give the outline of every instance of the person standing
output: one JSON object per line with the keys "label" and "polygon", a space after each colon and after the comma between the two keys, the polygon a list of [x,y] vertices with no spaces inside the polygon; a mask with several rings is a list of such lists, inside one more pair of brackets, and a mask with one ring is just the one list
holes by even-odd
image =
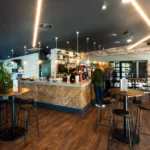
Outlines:
{"label": "person standing", "polygon": [[96,104],[95,105],[99,107],[100,107],[100,101],[104,100],[103,99],[103,93],[104,79],[104,72],[100,69],[100,65],[99,64],[95,64],[96,69],[94,71],[94,73],[93,71],[91,78],[92,76],[92,82],[94,85],[94,89],[96,100]]}
{"label": "person standing", "polygon": [[104,79],[105,77],[105,95],[108,96],[109,96],[108,90],[111,88],[111,84],[110,79],[111,75],[111,71],[110,67],[106,67],[108,68],[105,68]]}
{"label": "person standing", "polygon": [[112,73],[112,78],[111,83],[112,81],[112,86],[114,89],[115,86],[117,74],[115,70],[114,71],[114,67]]}

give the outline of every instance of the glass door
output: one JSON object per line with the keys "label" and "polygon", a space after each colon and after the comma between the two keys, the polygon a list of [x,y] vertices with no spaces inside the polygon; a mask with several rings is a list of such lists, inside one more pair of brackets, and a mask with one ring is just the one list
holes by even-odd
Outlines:
{"label": "glass door", "polygon": [[[133,74],[133,62],[131,61],[121,61],[120,64],[120,79],[124,78],[128,78],[126,79],[131,78],[132,78]],[[132,84],[130,80],[128,81],[129,83],[129,87],[132,87]]]}

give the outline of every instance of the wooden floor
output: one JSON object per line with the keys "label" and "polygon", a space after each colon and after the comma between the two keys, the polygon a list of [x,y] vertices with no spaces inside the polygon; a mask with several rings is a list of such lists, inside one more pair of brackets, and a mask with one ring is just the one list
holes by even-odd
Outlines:
{"label": "wooden floor", "polygon": [[[107,150],[108,138],[108,128],[103,127],[99,127],[97,131],[97,133],[95,133],[95,124],[96,118],[97,108],[93,106],[92,106],[88,109],[82,114],[69,113],[67,112],[44,108],[38,108],[39,123],[40,133],[40,137],[37,136],[37,132],[36,131],[32,131],[28,136],[27,134],[27,145],[28,146],[24,147],[24,138],[22,137],[14,141],[4,141],[0,139],[0,150]],[[135,145],[134,144],[133,150],[150,150],[150,137],[142,135],[140,137],[141,139],[139,144]],[[128,150],[129,148],[123,145],[116,143],[112,143],[110,147],[111,147],[110,150]],[[150,114],[148,111],[147,113],[143,113],[142,122],[146,124],[150,123]],[[104,112],[103,115],[106,116],[110,113],[109,112],[107,108],[103,108]],[[136,109],[137,105],[134,105],[134,110],[136,114]],[[150,130],[145,129],[146,132],[150,131]],[[145,98],[143,101],[147,101]],[[117,102],[115,102],[117,107]]]}

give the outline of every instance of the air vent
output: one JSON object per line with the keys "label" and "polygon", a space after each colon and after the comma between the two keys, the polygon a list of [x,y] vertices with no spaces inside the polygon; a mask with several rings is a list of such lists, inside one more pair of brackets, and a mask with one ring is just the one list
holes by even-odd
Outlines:
{"label": "air vent", "polygon": [[52,28],[52,25],[48,23],[41,23],[40,25],[39,23],[39,28],[42,29],[47,29],[48,30]]}
{"label": "air vent", "polygon": [[126,31],[122,34],[126,35],[129,34],[129,31]]}

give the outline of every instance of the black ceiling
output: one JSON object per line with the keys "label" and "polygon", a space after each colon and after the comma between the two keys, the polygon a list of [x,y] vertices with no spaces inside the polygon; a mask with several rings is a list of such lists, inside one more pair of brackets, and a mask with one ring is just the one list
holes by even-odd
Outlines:
{"label": "black ceiling", "polygon": [[[108,48],[122,46],[129,44],[125,41],[131,36],[133,36],[133,43],[149,34],[149,28],[148,26],[134,8],[131,3],[126,4],[122,4],[120,0],[105,0],[108,4],[108,8],[104,11],[101,10],[101,7],[103,0],[43,0],[40,23],[48,23],[52,25],[51,29],[39,29],[39,34],[38,39],[41,43],[42,47],[46,47],[47,45],[51,48],[55,48],[55,37],[58,36],[58,48],[65,48],[76,49],[76,31],[79,31],[79,51],[87,51],[86,38],[89,37],[89,48],[91,51],[94,50],[93,42],[96,42],[96,49],[98,49],[98,45],[101,45],[101,48]],[[18,56],[23,55],[23,48],[25,44],[28,48],[32,48],[32,44],[34,25],[36,6],[37,0],[2,0],[0,7],[0,59],[7,59],[9,54],[11,57],[11,49],[14,49],[14,56]],[[138,0],[137,0],[150,19],[150,0]],[[115,37],[110,35],[114,33],[118,35]],[[65,41],[69,41],[70,43],[68,46]],[[115,43],[116,41],[120,41],[119,45]],[[128,34],[124,34],[127,30]]]}

